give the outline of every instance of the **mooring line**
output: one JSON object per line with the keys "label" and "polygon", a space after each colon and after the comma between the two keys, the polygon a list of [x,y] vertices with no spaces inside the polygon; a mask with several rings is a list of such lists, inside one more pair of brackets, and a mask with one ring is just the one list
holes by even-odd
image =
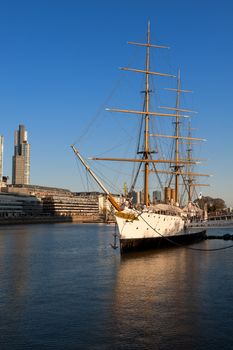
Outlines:
{"label": "mooring line", "polygon": [[137,216],[140,216],[143,221],[155,232],[163,238],[172,244],[177,245],[175,246],[183,247],[190,250],[197,251],[210,252],[224,250],[231,248],[233,248],[233,244],[229,246],[218,248],[204,249],[206,248],[195,248],[189,247],[185,245],[181,244],[178,243],[173,241],[167,237],[158,232],[155,228],[154,228],[142,217],[142,213]]}

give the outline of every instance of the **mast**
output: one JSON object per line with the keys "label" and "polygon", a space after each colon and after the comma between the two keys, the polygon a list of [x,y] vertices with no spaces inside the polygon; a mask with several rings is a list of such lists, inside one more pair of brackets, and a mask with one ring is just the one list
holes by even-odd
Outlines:
{"label": "mast", "polygon": [[[194,193],[194,188],[197,187],[209,186],[209,184],[194,183],[194,178],[195,174],[192,173],[191,169],[192,159],[193,161],[192,152],[193,154],[192,142],[191,131],[196,129],[191,127],[191,119],[189,119],[188,124],[188,140],[187,151],[187,161],[189,162],[187,165],[187,185],[188,199],[188,203],[192,202],[193,197]],[[202,176],[204,174],[198,174],[198,176]]]}
{"label": "mast", "polygon": [[[188,175],[188,202],[191,202],[192,200],[192,187],[193,179],[191,175]],[[188,145],[187,154],[188,160],[191,160],[192,156],[192,152],[191,143],[189,140]],[[189,119],[188,128],[188,136],[190,139],[191,135],[191,122]],[[191,172],[190,165],[189,163],[188,168],[188,172]]]}
{"label": "mast", "polygon": [[[185,90],[181,89],[180,67],[178,70],[177,81],[177,88],[173,89],[172,88],[168,88],[165,90],[175,91],[176,93],[176,106],[175,108],[169,107],[160,107],[170,110],[174,110],[176,111],[175,120],[175,134],[174,136],[164,135],[157,135],[157,136],[170,138],[174,138],[175,140],[175,152],[174,156],[175,164],[174,168],[175,180],[175,203],[179,203],[180,198],[179,193],[179,180],[181,173],[181,167],[182,161],[181,163],[179,152],[179,148],[180,140],[182,139],[186,139],[190,140],[191,139],[190,134],[188,137],[184,137],[180,135],[180,126],[179,128],[180,121],[180,117],[182,117],[179,113],[180,112],[193,113],[197,113],[196,112],[186,109],[181,109],[180,106],[180,96],[181,92],[184,93],[188,93],[193,92],[189,90]],[[195,138],[195,140],[202,140],[204,139],[199,139]],[[188,116],[182,116],[186,118]]]}
{"label": "mast", "polygon": [[177,171],[179,170],[179,165],[178,167],[179,161],[179,113],[178,113],[180,105],[180,67],[178,71],[177,85],[177,89],[176,106],[176,112],[175,131],[176,138],[175,143],[175,163],[176,161],[175,171],[177,172],[175,176],[175,202],[178,203],[179,201],[179,175]]}
{"label": "mast", "polygon": [[[190,114],[198,113],[188,109],[180,108],[180,93],[192,93],[192,90],[187,90],[181,89],[180,69],[179,68],[177,79],[177,88],[168,88],[164,89],[167,90],[176,92],[176,107],[159,106],[160,108],[165,109],[176,112],[174,116],[175,118],[175,130],[174,135],[150,134],[150,136],[153,136],[165,138],[170,138],[175,140],[175,153],[173,162],[171,162],[173,170],[169,171],[156,169],[156,174],[169,174],[175,177],[175,199],[176,203],[179,203],[179,181],[181,177],[187,176],[187,182],[186,189],[188,193],[188,200],[192,201],[193,191],[192,187],[199,186],[209,186],[206,184],[194,184],[194,177],[205,176],[209,177],[209,174],[204,174],[196,173],[192,172],[191,167],[192,164],[199,164],[201,159],[194,159],[192,156],[192,150],[191,145],[193,141],[206,141],[206,139],[201,138],[191,137],[191,131],[192,129],[189,123],[188,134],[189,135],[185,136],[180,135],[180,130],[179,126],[181,117],[190,118]],[[180,158],[180,154],[179,149],[180,142],[184,143],[183,139],[188,141],[187,159]],[[182,168],[183,163],[187,165],[187,170],[183,171]],[[184,113],[188,113],[188,115],[181,115],[180,112]]]}
{"label": "mast", "polygon": [[[172,163],[176,174],[177,182],[178,183],[178,174],[180,169],[178,164],[181,164],[179,157],[179,132],[178,128],[179,122],[179,118],[185,116],[180,114],[187,111],[179,109],[179,93],[185,91],[180,89],[180,84],[177,89],[168,89],[178,91],[178,95],[176,108],[169,108],[175,113],[163,113],[150,111],[150,75],[154,75],[164,77],[169,77],[176,78],[175,75],[153,71],[150,71],[150,48],[163,49],[169,49],[169,47],[162,45],[155,45],[151,43],[150,32],[150,21],[148,21],[147,32],[147,39],[144,43],[132,42],[128,42],[128,44],[144,47],[146,48],[145,67],[144,69],[120,67],[120,70],[129,71],[136,73],[144,74],[145,78],[144,105],[144,109],[140,111],[133,109],[129,109],[107,108],[107,110],[113,112],[134,114],[143,117],[144,130],[143,143],[143,148],[141,152],[142,156],[140,159],[107,158],[93,157],[92,159],[96,160],[117,161],[139,162],[143,164],[144,162],[144,202],[145,206],[149,206],[149,172],[150,174],[149,165],[151,163]],[[151,153],[149,138],[154,135],[149,133],[149,121],[151,117],[176,117],[176,125],[177,129],[175,139],[176,137],[176,156],[171,160],[158,159],[156,160],[151,159]],[[186,164],[186,162],[182,162],[182,164]],[[177,194],[178,192],[178,185],[177,186]]]}
{"label": "mast", "polygon": [[149,204],[149,164],[147,160],[148,160],[149,156],[149,113],[148,115],[149,109],[149,96],[150,92],[149,87],[149,76],[148,71],[149,73],[150,59],[150,21],[148,21],[147,41],[146,58],[146,77],[145,98],[145,125],[144,146],[144,158],[146,162],[145,161],[144,170],[144,203],[147,207]]}

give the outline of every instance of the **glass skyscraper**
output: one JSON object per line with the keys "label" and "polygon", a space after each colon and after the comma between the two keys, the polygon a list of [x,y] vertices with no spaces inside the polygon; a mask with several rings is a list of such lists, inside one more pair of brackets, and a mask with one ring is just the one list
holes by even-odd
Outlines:
{"label": "glass skyscraper", "polygon": [[28,143],[27,136],[27,132],[24,125],[19,125],[19,129],[15,131],[14,144],[14,153],[13,157],[12,174],[12,184],[29,184],[30,182],[30,144]]}

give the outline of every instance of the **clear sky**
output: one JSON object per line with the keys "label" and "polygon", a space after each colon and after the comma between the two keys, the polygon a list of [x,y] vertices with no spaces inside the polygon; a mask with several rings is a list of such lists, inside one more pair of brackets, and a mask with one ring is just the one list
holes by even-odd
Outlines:
{"label": "clear sky", "polygon": [[[116,85],[122,73],[117,68],[128,64],[132,55],[132,47],[127,46],[127,41],[144,41],[148,18],[151,22],[152,41],[170,45],[168,64],[172,70],[181,67],[183,86],[195,91],[191,107],[198,111],[198,133],[209,141],[203,146],[204,156],[209,160],[204,166],[203,172],[215,175],[209,180],[212,187],[203,189],[203,194],[224,198],[227,204],[233,206],[233,116],[233,4],[231,0],[214,1],[208,0],[196,1],[116,0],[0,0],[0,107],[1,123],[0,134],[5,136],[4,155],[4,174],[11,176],[14,131],[21,123],[27,127],[31,148],[31,183],[35,184],[60,187],[81,191],[82,185],[70,144],[79,139],[92,119],[98,119],[100,110],[104,108],[110,94]],[[91,135],[86,155],[93,155],[92,149],[97,147],[101,141],[110,136],[105,134],[104,123],[95,124],[95,131]],[[115,128],[112,123],[113,133]]]}

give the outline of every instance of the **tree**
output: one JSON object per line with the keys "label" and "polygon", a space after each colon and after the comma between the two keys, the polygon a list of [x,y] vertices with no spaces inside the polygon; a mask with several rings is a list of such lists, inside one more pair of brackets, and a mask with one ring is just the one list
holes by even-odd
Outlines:
{"label": "tree", "polygon": [[195,200],[194,202],[197,203],[200,208],[203,209],[206,207],[207,207],[207,212],[214,212],[224,210],[226,207],[225,201],[223,199],[219,198],[214,198],[207,196],[206,197],[202,196],[202,197]]}

